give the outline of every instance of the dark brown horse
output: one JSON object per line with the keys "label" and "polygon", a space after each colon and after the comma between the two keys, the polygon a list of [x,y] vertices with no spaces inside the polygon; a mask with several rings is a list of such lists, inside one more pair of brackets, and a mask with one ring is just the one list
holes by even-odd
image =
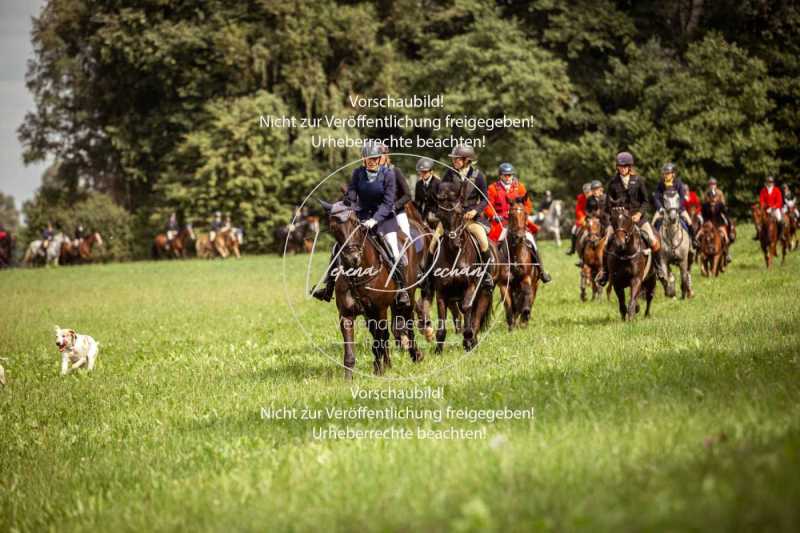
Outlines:
{"label": "dark brown horse", "polygon": [[[656,282],[655,267],[655,258],[651,257],[655,252],[646,253],[646,248],[642,241],[640,232],[626,208],[619,206],[612,206],[611,220],[613,231],[613,237],[606,250],[610,282],[613,286],[619,303],[619,309],[622,319],[628,321],[632,320],[639,310],[638,297],[643,290],[646,301],[645,317],[649,316],[651,303],[655,293]],[[626,304],[625,288],[630,287],[630,301]]]}
{"label": "dark brown horse", "polygon": [[[396,303],[396,285],[391,276],[391,270],[394,266],[378,248],[379,244],[357,217],[355,211],[341,203],[334,204],[322,203],[329,216],[329,224],[331,232],[338,243],[338,252],[332,265],[335,282],[335,294],[344,346],[345,379],[351,379],[356,360],[353,346],[355,337],[355,321],[357,316],[364,316],[373,339],[372,350],[374,357],[373,368],[375,375],[382,375],[391,367],[390,346],[390,328],[400,333],[402,344],[414,362],[421,362],[424,356],[415,342],[413,312],[415,288],[414,283],[407,283],[411,306],[401,306]],[[415,246],[405,248],[406,266],[406,280],[413,280],[418,267],[418,261]],[[387,315],[392,308],[393,318],[391,326]]]}
{"label": "dark brown horse", "polygon": [[278,248],[279,253],[288,253],[293,254],[301,252],[310,253],[312,252],[314,240],[319,232],[319,217],[310,215],[303,218],[295,225],[280,226],[273,231],[273,235],[275,244]]}
{"label": "dark brown horse", "polygon": [[156,235],[151,249],[152,259],[171,258],[175,259],[188,257],[189,250],[188,247],[191,241],[195,241],[195,235],[191,224],[186,224],[180,231],[170,242],[164,233]]}
{"label": "dark brown horse", "polygon": [[606,245],[605,234],[599,218],[592,216],[587,219],[586,224],[586,240],[583,248],[580,287],[580,297],[582,301],[587,301],[587,288],[591,286],[592,294],[592,300],[597,299],[601,293],[601,289],[597,284],[595,279],[598,274],[603,263],[603,257]]}
{"label": "dark brown horse", "polygon": [[522,197],[514,200],[509,210],[509,219],[506,233],[505,242],[498,243],[499,265],[497,282],[505,310],[506,321],[510,332],[516,326],[527,327],[538,287],[541,270],[541,266],[534,263],[533,256],[529,243],[526,237],[527,227],[527,215],[524,204],[526,197]]}
{"label": "dark brown horse", "polygon": [[[448,308],[456,305],[463,315],[462,335],[464,349],[470,351],[477,343],[478,332],[486,330],[490,323],[492,311],[492,291],[482,287],[483,276],[492,276],[495,280],[499,273],[497,266],[485,265],[481,264],[477,245],[466,229],[467,222],[464,218],[464,210],[460,200],[460,187],[451,183],[441,183],[437,195],[437,215],[441,222],[444,230],[438,241],[433,261],[434,267],[432,273],[438,313],[438,323],[436,339],[436,353],[442,352],[446,336],[446,320]],[[492,254],[496,262],[498,257],[496,248],[492,245]]]}

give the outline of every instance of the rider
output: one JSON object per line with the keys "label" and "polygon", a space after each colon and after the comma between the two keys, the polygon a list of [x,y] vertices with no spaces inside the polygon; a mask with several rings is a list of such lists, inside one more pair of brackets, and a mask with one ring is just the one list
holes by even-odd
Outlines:
{"label": "rider", "polygon": [[396,182],[396,191],[397,197],[394,204],[394,211],[397,222],[404,234],[410,239],[411,235],[410,226],[405,209],[406,204],[412,200],[410,188],[406,179],[401,170],[391,162],[390,152],[389,147],[385,144],[381,143],[380,145],[383,156],[380,164],[394,171]]}
{"label": "rider", "polygon": [[165,232],[166,236],[166,248],[169,249],[172,242],[174,238],[178,235],[179,231],[179,226],[176,213],[172,212],[167,223]]}
{"label": "rider", "polygon": [[800,212],[797,207],[795,194],[791,190],[789,183],[784,183],[783,188],[782,194],[784,203],[783,212],[789,214],[790,218],[797,220],[800,218]]}
{"label": "rider", "polygon": [[[641,235],[646,245],[656,254],[660,251],[660,246],[652,227],[643,215],[648,204],[648,197],[643,179],[637,174],[633,167],[634,157],[628,152],[619,152],[616,157],[616,173],[609,183],[608,188],[608,203],[605,209],[609,216],[613,204],[624,207],[631,213],[631,218],[639,227]],[[603,263],[596,279],[597,283],[602,286],[608,282],[608,270],[607,266],[608,254],[605,254]],[[659,279],[667,279],[660,261],[654,261]],[[613,231],[611,223],[606,230],[606,242],[609,242]]]}
{"label": "rider", "polygon": [[218,233],[224,231],[225,225],[222,219],[222,213],[219,211],[215,211],[213,219],[211,223],[209,235],[209,242],[213,244],[215,240]]}
{"label": "rider", "polygon": [[689,184],[684,184],[684,189],[685,193],[683,201],[683,207],[689,214],[690,218],[696,214],[699,216],[702,222],[702,212],[701,214],[702,207],[699,199],[696,193],[692,190],[690,190]]}
{"label": "rider", "polygon": [[683,204],[686,194],[686,188],[680,179],[677,175],[675,165],[669,161],[661,168],[661,178],[653,195],[654,206],[656,210],[652,223],[657,231],[660,229],[661,221],[663,217],[664,207],[664,196],[668,191],[672,191],[678,194],[680,198],[679,206],[680,216],[685,223],[688,232],[691,239],[694,240],[694,229],[692,225],[691,219]]}
{"label": "rider", "polygon": [[75,230],[74,234],[73,245],[76,249],[79,248],[80,244],[82,240],[85,236],[85,230],[83,224],[78,224]]}
{"label": "rider", "polygon": [[[460,200],[464,210],[465,228],[477,241],[480,253],[480,260],[484,265],[492,261],[487,232],[488,222],[482,217],[488,203],[487,196],[487,186],[485,177],[475,164],[477,158],[474,150],[470,145],[461,144],[454,147],[449,155],[453,168],[449,168],[442,179],[442,183],[454,183],[460,186]],[[439,237],[445,232],[441,222],[437,227],[431,243],[431,250],[435,250]],[[482,278],[482,285],[487,288],[493,288],[493,280],[491,276],[485,274]]]}
{"label": "rider", "polygon": [[591,192],[591,183],[588,182],[582,185],[582,192],[576,197],[575,218],[575,222],[571,231],[571,245],[570,249],[567,253],[567,255],[573,255],[576,251],[576,245],[577,241],[580,236],[579,234],[583,228],[586,216],[586,205],[588,197]]}
{"label": "rider", "polygon": [[[410,299],[405,287],[405,257],[400,253],[397,233],[400,229],[394,214],[394,206],[396,198],[396,177],[393,169],[380,164],[383,157],[382,146],[376,142],[366,142],[362,149],[362,159],[363,165],[355,169],[345,195],[345,203],[355,208],[359,219],[364,226],[371,230],[375,228],[378,234],[384,238],[398,263],[398,268],[392,268],[392,275],[397,287],[397,302],[401,305],[410,305]],[[331,301],[335,285],[333,269],[329,268],[322,284],[315,288],[312,294],[315,298],[325,301]],[[332,257],[337,256],[337,247],[334,246]]]}
{"label": "rider", "polygon": [[491,184],[487,189],[489,204],[483,213],[494,222],[490,236],[492,240],[497,241],[503,238],[503,228],[508,225],[510,207],[513,201],[520,198],[525,198],[524,205],[527,218],[526,238],[531,248],[533,261],[540,266],[542,282],[547,283],[551,282],[551,277],[544,269],[533,234],[539,229],[532,221],[532,203],[524,186],[515,175],[513,165],[509,163],[502,163],[498,170],[498,180]]}
{"label": "rider", "polygon": [[775,219],[777,223],[779,239],[783,230],[783,218],[782,214],[783,198],[780,189],[775,186],[773,176],[768,176],[766,180],[765,185],[760,191],[759,200],[761,208],[766,210],[767,214]]}
{"label": "rider", "polygon": [[[595,217],[599,219],[600,223],[603,228],[608,224],[608,217],[606,213],[606,206],[607,200],[602,182],[598,180],[593,180],[590,184],[591,192],[587,200],[586,207],[586,213],[588,217]],[[586,233],[583,231],[577,244],[577,253],[580,260],[576,264],[579,268],[583,268],[583,252],[586,241]]]}
{"label": "rider", "polygon": [[242,244],[242,240],[241,229],[233,227],[232,222],[231,215],[228,213],[226,213],[224,221],[223,231],[226,229],[230,230],[240,246]]}
{"label": "rider", "polygon": [[550,209],[553,201],[552,195],[551,191],[547,190],[544,194],[539,206],[539,212],[545,212]]}
{"label": "rider", "polygon": [[424,157],[419,159],[416,165],[417,176],[418,178],[415,187],[414,204],[424,222],[431,227],[436,227],[438,224],[435,214],[436,204],[436,195],[440,178],[433,173],[434,161],[428,158]]}
{"label": "rider", "polygon": [[55,231],[52,222],[48,221],[46,228],[42,232],[41,237],[42,235],[42,244],[41,246],[43,250],[47,250],[51,241],[55,234]]}

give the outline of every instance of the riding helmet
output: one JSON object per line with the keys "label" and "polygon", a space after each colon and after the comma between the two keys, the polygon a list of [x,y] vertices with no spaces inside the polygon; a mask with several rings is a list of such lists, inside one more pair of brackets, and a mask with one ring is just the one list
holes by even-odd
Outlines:
{"label": "riding helmet", "polygon": [[591,189],[594,190],[601,188],[603,185],[601,181],[597,180],[593,180],[591,183]]}
{"label": "riding helmet", "polygon": [[452,159],[455,158],[465,158],[471,161],[476,161],[476,154],[474,148],[468,145],[460,144],[455,146],[451,152],[448,156]]}
{"label": "riding helmet", "polygon": [[418,161],[416,165],[416,171],[419,172],[426,171],[430,171],[433,169],[434,163],[432,159],[425,157],[421,157]]}
{"label": "riding helmet", "polygon": [[668,172],[676,173],[676,169],[675,165],[671,162],[668,162],[662,166],[661,173],[663,174],[670,173]]}
{"label": "riding helmet", "polygon": [[511,174],[512,175],[516,172],[512,164],[507,162],[506,162],[499,164],[498,174],[501,175]]}
{"label": "riding helmet", "polygon": [[712,176],[711,176],[708,181],[708,184],[711,185],[716,185],[717,183],[717,179]]}
{"label": "riding helmet", "polygon": [[634,159],[632,154],[628,152],[619,152],[616,157],[616,161],[617,165],[625,166],[626,165],[634,165]]}
{"label": "riding helmet", "polygon": [[363,146],[361,152],[361,158],[369,158],[380,157],[383,153],[380,142],[375,141],[366,141]]}
{"label": "riding helmet", "polygon": [[584,183],[582,187],[582,190],[584,194],[589,193],[591,190],[591,183],[587,182],[588,183]]}

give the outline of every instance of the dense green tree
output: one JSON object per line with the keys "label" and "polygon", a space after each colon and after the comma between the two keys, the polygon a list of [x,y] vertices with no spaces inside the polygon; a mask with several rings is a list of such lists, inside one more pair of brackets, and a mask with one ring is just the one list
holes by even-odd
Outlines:
{"label": "dense green tree", "polygon": [[0,192],[0,225],[8,231],[16,232],[20,222],[19,217],[20,213],[16,208],[13,196]]}

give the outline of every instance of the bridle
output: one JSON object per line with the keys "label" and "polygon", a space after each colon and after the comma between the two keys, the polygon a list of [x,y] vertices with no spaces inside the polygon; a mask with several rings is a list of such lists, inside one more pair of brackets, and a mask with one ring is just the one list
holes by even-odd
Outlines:
{"label": "bridle", "polygon": [[[347,235],[344,243],[341,248],[341,253],[354,256],[359,266],[363,260],[363,255],[368,239],[368,230],[366,226],[358,220],[354,212],[351,212],[348,218],[344,221],[338,220],[335,223],[339,225],[349,222],[355,226]],[[361,287],[368,284],[378,276],[378,272],[369,276],[359,276],[356,280],[356,276],[345,276],[347,283],[353,288]],[[360,235],[358,242],[353,238]],[[341,257],[339,257],[337,262],[341,262]]]}
{"label": "bridle", "polygon": [[[456,228],[445,232],[442,236],[454,241],[459,241],[468,222],[462,218],[460,225]],[[453,213],[461,210],[461,205],[459,201],[456,201],[449,207],[441,203],[437,204],[437,209],[449,213]],[[441,220],[446,217],[439,217]]]}
{"label": "bridle", "polygon": [[[632,237],[636,236],[636,231],[628,230],[620,225],[617,227],[613,227],[614,233],[622,233],[624,236],[622,249],[625,249],[628,245]],[[631,254],[625,255],[621,255],[615,251],[617,247],[613,247],[608,253],[622,260],[630,260],[634,259],[642,254],[642,248],[637,247],[636,251]],[[618,208],[611,208],[615,211],[614,220],[619,224],[621,220],[626,218],[625,211]],[[627,217],[627,218],[633,226],[633,220]]]}

